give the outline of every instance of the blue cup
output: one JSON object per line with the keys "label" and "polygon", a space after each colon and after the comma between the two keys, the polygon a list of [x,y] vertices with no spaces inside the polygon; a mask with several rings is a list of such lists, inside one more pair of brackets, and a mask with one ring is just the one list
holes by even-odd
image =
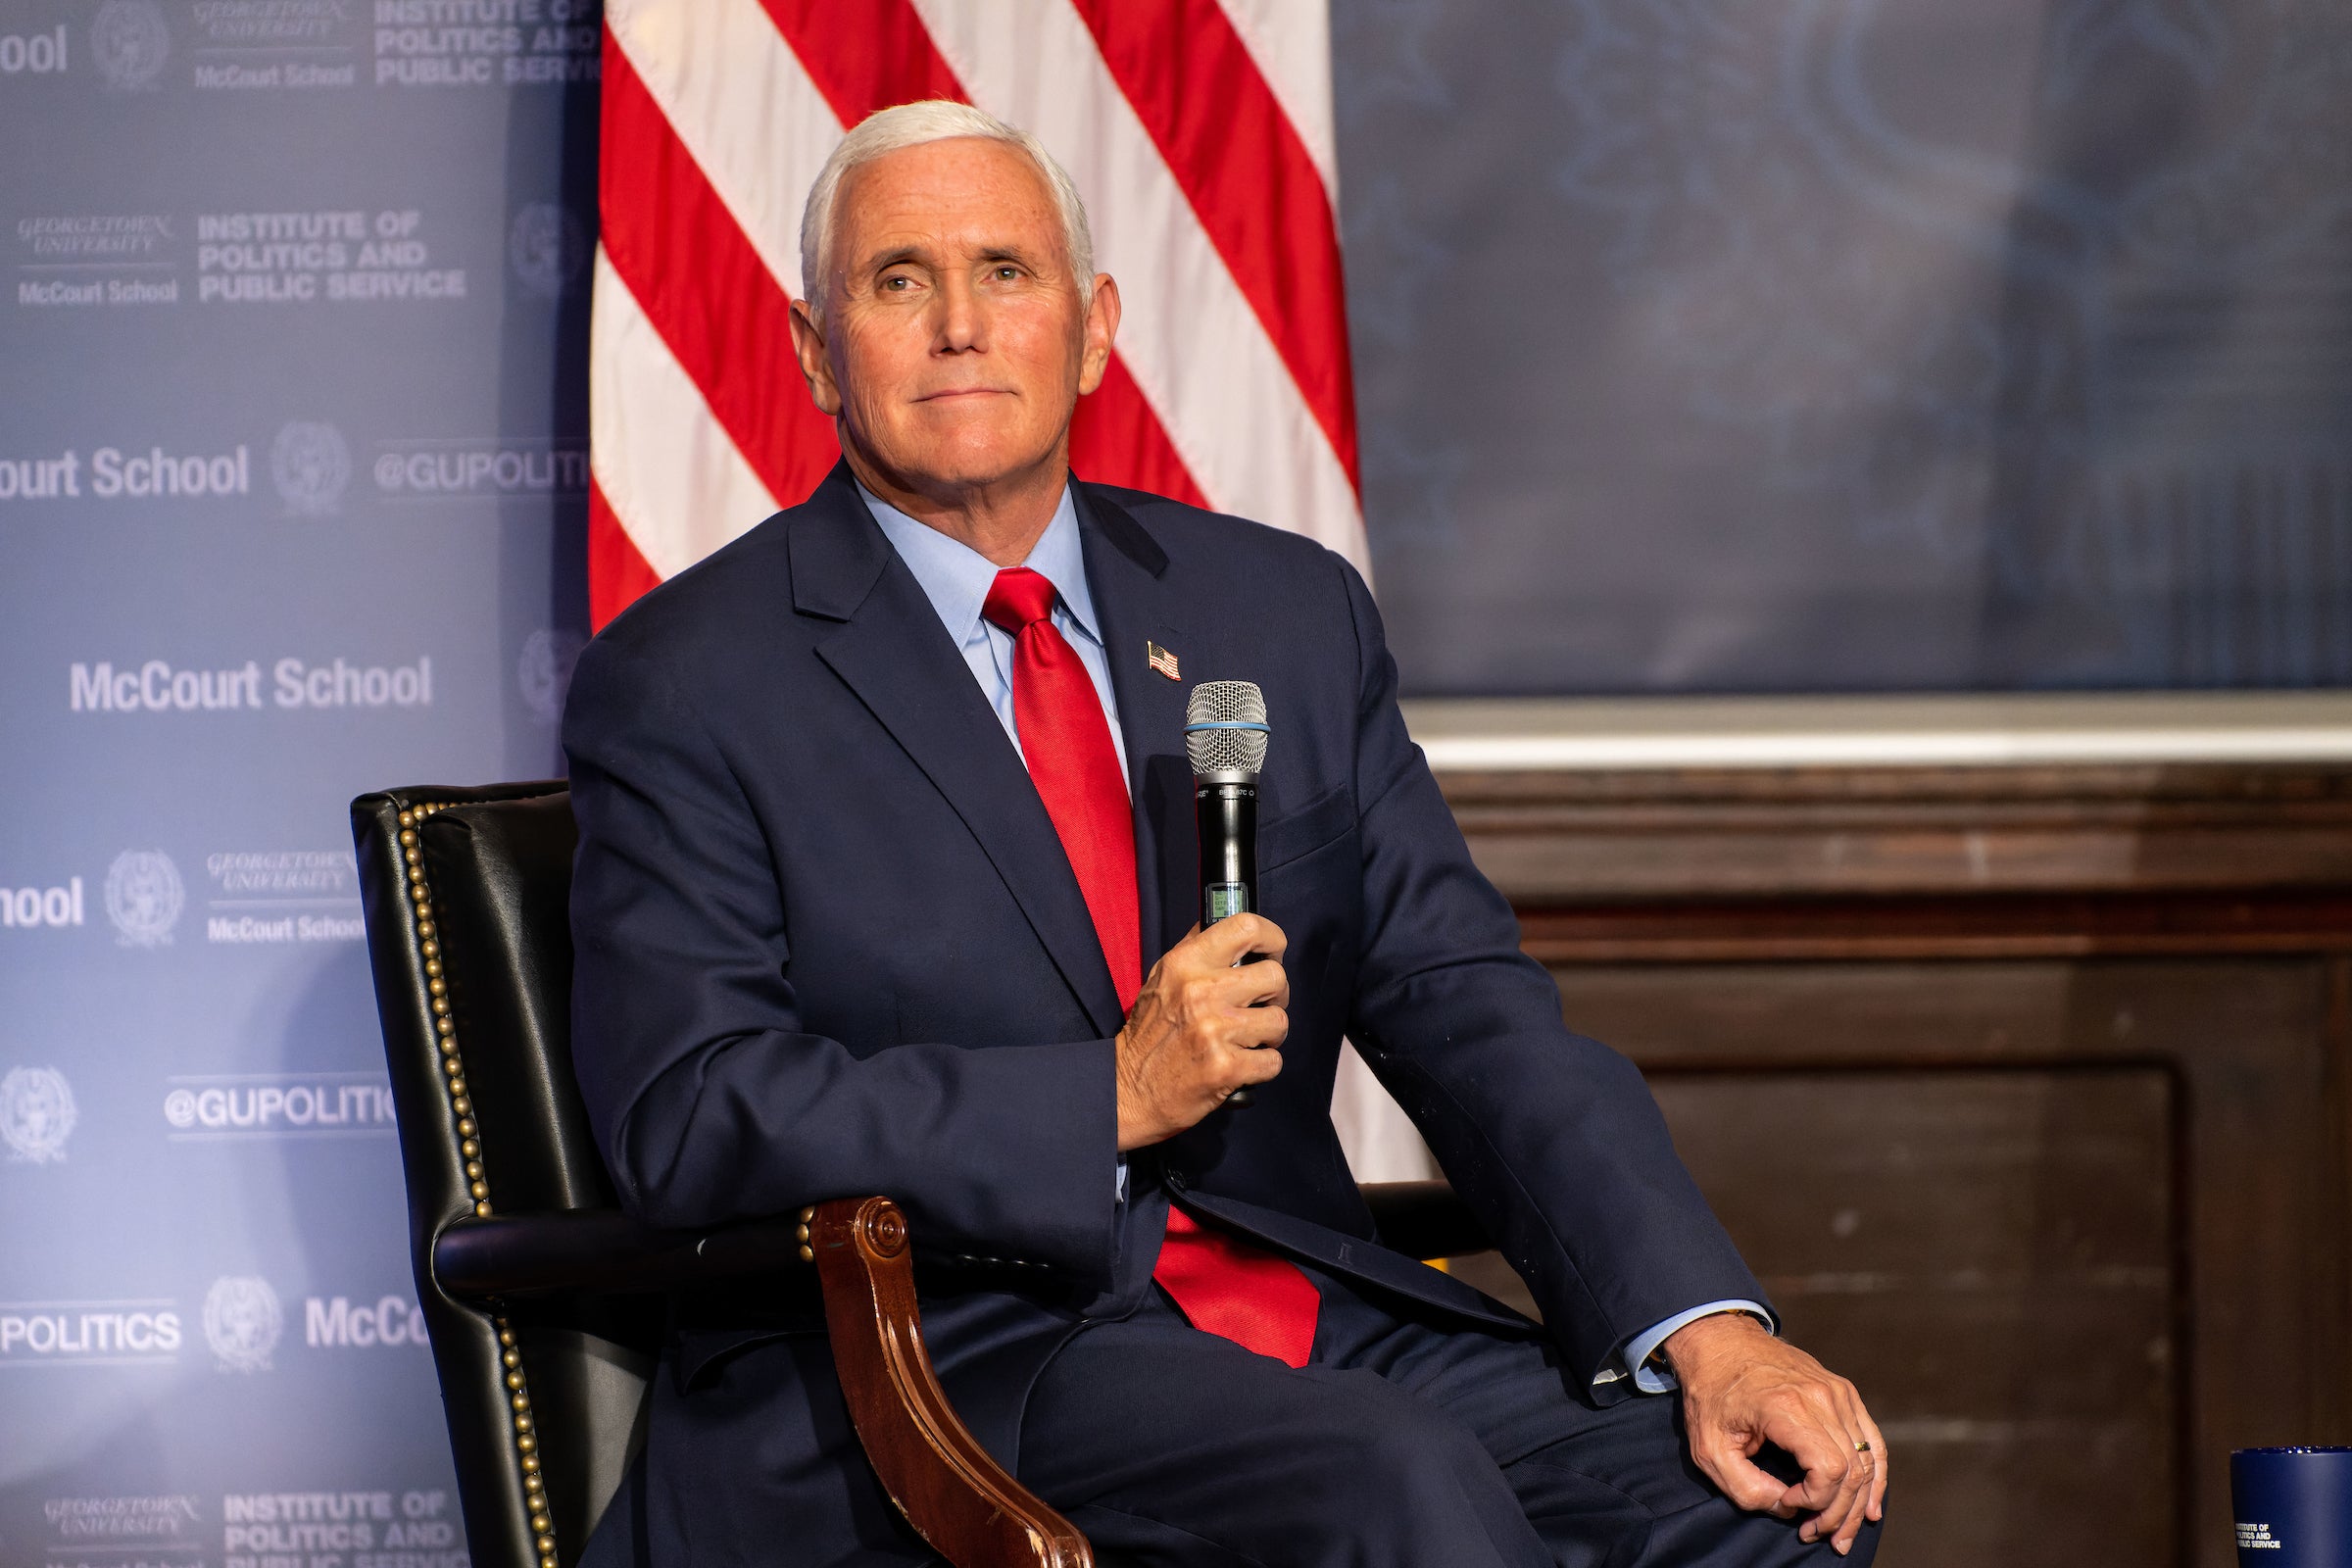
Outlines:
{"label": "blue cup", "polygon": [[2240,1449],[2231,1453],[2230,1466],[2235,1540],[2241,1568],[2344,1568],[2352,1563],[2352,1447],[2294,1446]]}

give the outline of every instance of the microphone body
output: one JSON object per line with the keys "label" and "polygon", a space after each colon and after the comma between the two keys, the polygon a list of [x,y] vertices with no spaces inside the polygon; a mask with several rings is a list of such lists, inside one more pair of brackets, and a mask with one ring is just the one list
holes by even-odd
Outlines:
{"label": "microphone body", "polygon": [[[1195,802],[1199,866],[1200,922],[1203,928],[1229,915],[1256,910],[1256,779],[1265,758],[1269,734],[1262,692],[1253,683],[1227,681],[1196,685],[1188,703],[1186,736],[1188,754],[1196,778]],[[1229,1095],[1225,1104],[1239,1109],[1252,1103],[1251,1091],[1246,1086]],[[1252,962],[1261,956],[1250,955],[1240,961]]]}
{"label": "microphone body", "polygon": [[1234,913],[1255,911],[1256,776],[1235,770],[1197,776],[1195,796],[1201,923],[1204,927]]}

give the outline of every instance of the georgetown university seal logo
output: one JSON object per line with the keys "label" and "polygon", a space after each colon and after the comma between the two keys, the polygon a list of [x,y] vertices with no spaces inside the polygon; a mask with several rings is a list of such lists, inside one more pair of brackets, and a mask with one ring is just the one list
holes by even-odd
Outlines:
{"label": "georgetown university seal logo", "polygon": [[256,1372],[270,1369],[270,1356],[282,1333],[283,1317],[277,1296],[266,1279],[253,1276],[230,1276],[218,1279],[207,1295],[202,1309],[202,1325],[208,1344],[223,1371]]}
{"label": "georgetown university seal logo", "polygon": [[551,726],[560,720],[572,670],[585,644],[577,634],[566,630],[543,628],[528,634],[517,662],[517,678],[521,696],[536,720]]}
{"label": "georgetown university seal logo", "polygon": [[162,851],[130,851],[119,855],[110,868],[104,891],[106,908],[123,946],[152,948],[171,944],[172,930],[184,905],[184,888],[172,860]]}
{"label": "georgetown university seal logo", "polygon": [[290,515],[316,517],[333,515],[338,510],[338,503],[351,475],[348,448],[338,429],[330,423],[297,420],[282,426],[271,448],[270,470],[273,482]]}
{"label": "georgetown university seal logo", "polygon": [[75,1124],[77,1112],[69,1084],[62,1074],[48,1067],[17,1067],[0,1078],[0,1141],[7,1145],[12,1159],[39,1164],[63,1159],[65,1145]]}
{"label": "georgetown university seal logo", "polygon": [[510,262],[516,275],[531,292],[550,299],[560,298],[573,283],[589,257],[590,248],[584,228],[572,215],[554,203],[530,203],[517,210],[510,230]]}
{"label": "georgetown university seal logo", "polygon": [[160,5],[154,0],[105,0],[90,26],[91,54],[99,73],[109,87],[121,90],[134,90],[152,86],[160,74],[170,51],[170,33]]}

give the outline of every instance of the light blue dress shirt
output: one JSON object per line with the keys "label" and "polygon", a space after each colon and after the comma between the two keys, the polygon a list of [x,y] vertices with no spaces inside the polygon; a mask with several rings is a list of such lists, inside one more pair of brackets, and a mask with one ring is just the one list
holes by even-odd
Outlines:
{"label": "light blue dress shirt", "polygon": [[[1017,752],[1020,747],[1013,703],[1014,638],[981,614],[1000,567],[978,552],[896,509],[858,485],[867,508],[939,614]],[[1057,594],[1053,622],[1073,648],[1097,689],[1118,754],[1122,782],[1127,778],[1127,763],[1105,650],[1087,579],[1072,493],[1066,484],[1053,517],[1023,564],[1051,580]],[[1622,1378],[1630,1364],[1639,1391],[1661,1394],[1676,1387],[1671,1374],[1647,1362],[1668,1336],[1698,1317],[1725,1311],[1748,1311],[1769,1325],[1773,1318],[1760,1303],[1729,1299],[1698,1306],[1659,1323],[1628,1343],[1623,1364],[1604,1369],[1593,1381],[1604,1384]],[[1127,1171],[1123,1155],[1118,1158],[1116,1184],[1119,1200],[1126,1200]]]}
{"label": "light blue dress shirt", "polygon": [[[934,607],[1017,750],[1020,746],[1013,702],[1014,636],[985,619],[981,612],[1000,568],[977,551],[884,503],[860,484],[859,491],[870,512]],[[1127,763],[1108,664],[1084,567],[1082,545],[1071,491],[1065,486],[1054,516],[1022,564],[1050,580],[1057,596],[1052,620],[1079,657],[1098,692],[1118,756],[1122,782],[1127,779]]]}

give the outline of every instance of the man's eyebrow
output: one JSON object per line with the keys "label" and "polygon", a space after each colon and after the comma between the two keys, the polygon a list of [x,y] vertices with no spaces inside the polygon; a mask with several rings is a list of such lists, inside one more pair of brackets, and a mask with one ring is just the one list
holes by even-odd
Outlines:
{"label": "man's eyebrow", "polygon": [[878,272],[901,263],[929,264],[928,253],[920,245],[904,245],[876,252],[864,266],[863,270],[869,273]]}
{"label": "man's eyebrow", "polygon": [[[934,269],[938,264],[928,246],[911,242],[876,250],[861,267],[862,275],[873,276],[895,266],[906,264]],[[1044,259],[1037,253],[1016,242],[1004,241],[978,247],[975,254],[981,265],[993,265],[1000,262],[1015,262],[1033,270],[1044,270]]]}

